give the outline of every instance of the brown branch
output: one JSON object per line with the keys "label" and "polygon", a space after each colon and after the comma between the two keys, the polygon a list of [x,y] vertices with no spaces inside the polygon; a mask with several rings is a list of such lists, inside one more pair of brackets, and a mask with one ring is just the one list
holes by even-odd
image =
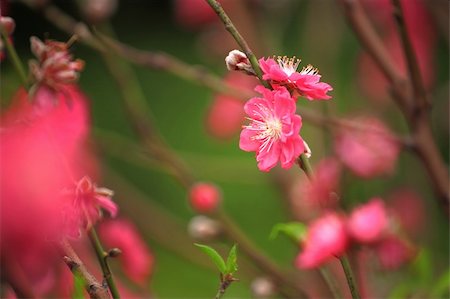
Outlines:
{"label": "brown branch", "polygon": [[60,247],[63,253],[63,257],[64,261],[74,275],[78,275],[82,277],[84,281],[85,290],[89,293],[91,299],[109,299],[110,297],[107,289],[99,283],[96,279],[87,269],[70,244],[67,240],[63,240]]}
{"label": "brown branch", "polygon": [[406,119],[411,133],[411,139],[414,151],[427,172],[436,195],[439,202],[449,217],[449,205],[450,201],[449,188],[450,183],[449,178],[448,169],[443,160],[438,149],[432,133],[429,116],[429,113],[423,113],[423,106],[419,111],[413,100],[414,96],[412,90],[413,84],[404,78],[395,66],[396,65],[392,59],[388,54],[381,40],[376,33],[361,5],[358,0],[339,0],[343,6],[345,15],[350,26],[356,34],[362,44],[377,64],[390,83],[393,97]]}

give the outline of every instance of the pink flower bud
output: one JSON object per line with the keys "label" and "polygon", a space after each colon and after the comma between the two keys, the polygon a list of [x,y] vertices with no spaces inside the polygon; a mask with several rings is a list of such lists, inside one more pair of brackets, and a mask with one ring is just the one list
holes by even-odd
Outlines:
{"label": "pink flower bud", "polygon": [[107,20],[114,15],[117,9],[118,5],[118,0],[97,0],[93,1],[89,0],[82,0],[80,7],[82,12],[87,19],[92,23],[98,23]]}
{"label": "pink flower bud", "polygon": [[4,29],[8,35],[10,35],[14,32],[15,26],[15,20],[10,17],[0,16],[0,23],[1,25]]}
{"label": "pink flower bud", "polygon": [[341,256],[345,251],[347,247],[348,239],[345,224],[345,219],[341,216],[335,213],[328,213],[310,224],[305,238],[303,242],[303,249],[296,259],[296,266],[301,269],[309,269],[318,267],[335,257]]}
{"label": "pink flower bud", "polygon": [[221,201],[221,193],[218,188],[214,185],[209,183],[197,183],[191,187],[189,193],[189,197],[190,203],[192,207],[196,212],[203,213],[210,213],[216,211]]}
{"label": "pink flower bud", "polygon": [[372,243],[381,239],[388,228],[389,222],[386,209],[383,201],[379,198],[373,198],[367,203],[358,207],[352,211],[351,215],[347,223],[350,235],[356,240],[362,243]]}
{"label": "pink flower bud", "polygon": [[376,118],[358,118],[353,121],[361,124],[361,128],[347,128],[339,130],[335,140],[335,151],[344,164],[357,175],[366,178],[384,174],[390,174],[394,171],[400,150],[400,146],[394,139],[393,134],[385,124]]}
{"label": "pink flower bud", "polygon": [[225,59],[226,65],[228,70],[233,71],[242,71],[250,75],[255,75],[255,73],[246,54],[238,50],[232,50]]}
{"label": "pink flower bud", "polygon": [[[187,28],[192,30],[199,29],[217,20],[217,16],[211,8],[206,1],[200,0],[176,0],[174,4],[175,14],[176,21],[181,25]],[[221,3],[228,2],[223,0],[222,0]]]}

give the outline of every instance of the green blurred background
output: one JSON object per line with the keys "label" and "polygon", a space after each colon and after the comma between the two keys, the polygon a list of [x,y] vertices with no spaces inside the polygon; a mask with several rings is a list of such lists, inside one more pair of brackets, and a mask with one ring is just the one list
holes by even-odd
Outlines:
{"label": "green blurred background", "polygon": [[[86,66],[80,77],[80,85],[91,100],[93,132],[92,136],[102,160],[104,179],[103,184],[116,191],[115,197],[125,216],[137,223],[157,259],[150,287],[159,298],[209,298],[217,291],[218,276],[211,268],[200,266],[175,253],[171,246],[185,252],[195,260],[205,260],[187,237],[187,223],[195,215],[187,203],[185,190],[170,176],[151,163],[142,163],[141,155],[111,144],[115,135],[138,143],[122,109],[119,90],[98,53],[77,42],[73,48],[75,56],[86,61]],[[284,194],[274,182],[272,174],[258,172],[253,155],[238,149],[238,135],[229,141],[219,141],[207,134],[204,119],[214,93],[204,87],[163,72],[133,66],[153,114],[155,123],[168,143],[193,171],[198,180],[212,181],[221,186],[224,197],[224,208],[257,245],[284,267],[291,270],[298,248],[282,237],[273,242],[267,237],[276,223],[289,221],[290,214],[283,198]],[[361,48],[346,24],[339,6],[332,0],[306,1],[261,1],[261,10],[250,14],[248,19],[236,19],[236,23],[251,23],[256,34],[249,39],[257,42],[257,55],[295,55],[319,68],[324,80],[333,86],[333,101],[298,103],[321,113],[334,113],[340,116],[363,114],[380,116],[398,132],[406,132],[406,126],[397,108],[392,104],[381,106],[367,100],[358,87],[356,65]],[[347,174],[342,199],[348,207],[376,195],[385,196],[398,186],[411,186],[424,198],[428,222],[426,232],[418,241],[430,254],[427,260],[428,273],[426,280],[408,266],[394,273],[382,273],[382,294],[386,295],[403,284],[420,288],[439,276],[446,269],[449,262],[449,234],[448,223],[436,204],[426,175],[416,157],[408,153],[402,153],[395,176],[363,181]],[[119,40],[138,48],[166,52],[190,64],[200,65],[220,76],[227,73],[222,57],[212,50],[213,42],[205,37],[203,30],[188,30],[175,21],[173,3],[169,1],[131,1],[120,1],[119,7],[111,22]],[[448,129],[448,42],[441,32],[435,55],[437,80],[432,95],[434,106],[432,117],[438,144],[447,163],[449,154]],[[54,27],[39,14],[14,1],[9,8],[17,24],[13,40],[23,61],[31,58],[28,40],[31,35],[64,41],[69,37]],[[313,150],[312,165],[331,152],[328,132],[304,122],[302,134]],[[20,83],[11,65],[7,62],[1,65],[1,104],[4,109]],[[250,298],[249,277],[242,275],[242,281],[231,286],[227,293],[228,298]],[[56,5],[75,17],[80,18],[76,3],[69,1],[53,1]],[[155,206],[149,214],[135,205],[136,201],[134,191],[139,192],[144,200]],[[177,220],[172,229],[157,220],[161,213]],[[159,233],[171,236],[183,235],[182,241],[172,237],[169,247],[159,240]],[[232,43],[223,41],[223,53],[238,47]],[[228,248],[219,242],[212,245],[221,249]]]}

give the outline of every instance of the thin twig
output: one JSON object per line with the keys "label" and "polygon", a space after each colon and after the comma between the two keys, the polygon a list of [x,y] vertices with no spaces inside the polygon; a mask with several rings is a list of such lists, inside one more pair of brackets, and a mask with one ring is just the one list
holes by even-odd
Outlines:
{"label": "thin twig", "polygon": [[[294,281],[288,276],[283,273],[279,267],[262,252],[260,250],[239,228],[222,210],[216,214],[218,220],[223,224],[224,233],[228,235],[230,239],[234,240],[235,242],[239,244],[240,251],[247,255],[260,269],[271,276],[280,286],[284,285],[296,292],[293,298],[306,298],[307,296],[299,284]],[[291,294],[291,292],[287,292],[286,295]]]}
{"label": "thin twig", "polygon": [[396,65],[392,59],[388,54],[381,40],[376,33],[361,5],[358,0],[338,0],[343,4],[345,16],[362,44],[377,64],[380,69],[389,81],[393,92],[393,98],[398,105],[406,119],[411,133],[411,142],[414,152],[422,163],[429,176],[438,200],[447,216],[450,217],[449,210],[450,197],[449,190],[450,183],[448,169],[442,158],[433,135],[430,124],[429,113],[423,113],[423,107],[419,111],[413,101],[412,84],[406,80],[395,66]]}
{"label": "thin twig", "polygon": [[4,26],[0,24],[0,26],[1,36],[3,40],[12,63],[21,80],[24,87],[28,90],[30,86],[30,83],[28,78],[24,67],[8,35]]}
{"label": "thin twig", "polygon": [[84,284],[86,290],[89,294],[91,299],[109,299],[110,296],[106,288],[101,285],[95,278],[87,269],[72,247],[68,241],[64,239],[61,243],[60,247],[64,255],[64,260],[66,264],[74,275],[79,275],[83,278]]}
{"label": "thin twig", "polygon": [[88,231],[88,235],[95,252],[103,273],[103,276],[106,281],[112,296],[115,299],[120,299],[120,295],[118,291],[117,287],[114,281],[113,276],[107,261],[108,253],[104,250],[95,230],[92,226]]}
{"label": "thin twig", "polygon": [[362,298],[360,297],[357,285],[355,281],[354,275],[347,257],[345,255],[339,258],[340,261],[346,277],[351,294],[353,299],[358,299]]}
{"label": "thin twig", "polygon": [[413,47],[412,42],[408,36],[406,25],[402,8],[399,0],[392,0],[394,7],[394,17],[396,21],[399,33],[401,38],[409,72],[410,78],[412,85],[414,93],[415,98],[417,101],[416,105],[419,111],[426,112],[430,106],[429,100],[427,99],[427,95],[425,90],[420,72],[419,66],[417,60]]}

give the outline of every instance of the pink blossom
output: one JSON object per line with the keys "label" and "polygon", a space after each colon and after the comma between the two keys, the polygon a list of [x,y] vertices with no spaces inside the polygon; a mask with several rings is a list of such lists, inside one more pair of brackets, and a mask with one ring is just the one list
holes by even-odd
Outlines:
{"label": "pink blossom", "polygon": [[389,270],[393,270],[397,269],[406,263],[412,260],[416,253],[417,253],[411,245],[404,240],[392,235],[384,239],[379,243],[375,249],[381,265],[384,269]]}
{"label": "pink blossom", "polygon": [[60,195],[63,189],[73,184],[73,177],[95,169],[90,163],[85,145],[88,131],[88,111],[84,96],[75,86],[63,86],[58,92],[42,84],[30,95],[23,89],[19,90],[9,107],[0,116],[0,157],[2,168],[0,175],[0,249],[5,259],[16,262],[24,271],[38,297],[42,297],[50,291],[57,279],[55,264],[61,262],[59,254],[53,251],[55,245],[48,241],[58,240],[67,233],[65,227],[60,224],[64,222],[63,208],[66,200]]}
{"label": "pink blossom", "polygon": [[297,69],[301,59],[289,58],[285,57],[278,57],[277,62],[271,58],[264,59],[264,57],[258,61],[263,72],[263,79],[270,81],[272,86],[276,87],[280,86],[284,86],[293,93],[301,95],[309,100],[322,99],[329,99],[332,97],[326,94],[333,89],[329,84],[320,81],[321,76],[319,74],[317,69],[310,65],[306,65],[299,73]]}
{"label": "pink blossom", "polygon": [[195,211],[202,213],[210,213],[216,211],[221,201],[221,193],[219,189],[215,185],[208,183],[197,183],[190,188],[189,193],[189,200],[192,207]]}
{"label": "pink blossom", "polygon": [[387,212],[383,200],[380,198],[373,198],[367,203],[358,207],[353,210],[347,224],[350,235],[356,240],[362,243],[371,243],[380,240],[387,231],[389,223]]}
{"label": "pink blossom", "polygon": [[358,118],[353,121],[362,125],[360,128],[351,128],[341,129],[337,134],[335,140],[335,151],[343,163],[357,175],[363,177],[368,178],[384,174],[389,174],[394,171],[396,163],[400,150],[399,144],[394,139],[393,133],[379,120],[375,118]]}
{"label": "pink blossom", "polygon": [[332,208],[337,204],[338,200],[337,193],[339,193],[339,183],[341,172],[341,166],[338,160],[332,157],[321,160],[315,169],[315,177],[311,180],[305,176],[302,176],[299,183],[300,196],[311,206],[321,208]]}
{"label": "pink blossom", "polygon": [[296,259],[296,266],[302,269],[306,269],[315,268],[331,260],[332,258],[341,256],[345,251],[347,247],[348,239],[345,225],[345,221],[343,217],[335,213],[327,213],[310,224],[305,238],[303,242],[303,249]]}
{"label": "pink blossom", "polygon": [[414,190],[406,188],[398,189],[389,195],[389,199],[388,204],[390,210],[395,217],[399,222],[402,229],[406,231],[409,235],[416,236],[421,232],[423,232],[427,224],[426,217],[426,209],[424,205],[423,200]]}
{"label": "pink blossom", "polygon": [[[209,134],[219,139],[229,139],[239,132],[242,127],[245,115],[243,106],[245,105],[241,100],[232,96],[224,94],[215,95],[208,112],[206,119],[206,127]],[[256,78],[236,72],[231,72],[225,77],[224,81],[234,87],[244,90],[252,90],[257,83]]]}
{"label": "pink blossom", "polygon": [[118,248],[121,250],[122,254],[118,257],[126,275],[135,282],[142,285],[145,285],[151,274],[154,262],[154,258],[147,245],[140,235],[135,226],[130,221],[123,219],[104,221],[99,227],[99,233],[104,244],[110,248]]}
{"label": "pink blossom", "polygon": [[263,97],[255,97],[246,102],[244,109],[250,121],[249,125],[244,126],[240,136],[240,148],[245,151],[255,151],[258,164],[258,168],[262,171],[268,171],[276,165],[280,161],[283,168],[290,168],[295,162],[298,157],[304,150],[304,146],[303,141],[299,134],[302,123],[300,116],[295,114],[296,110],[296,105],[290,94],[285,87],[281,87],[275,90],[270,90],[258,85],[256,89]]}

